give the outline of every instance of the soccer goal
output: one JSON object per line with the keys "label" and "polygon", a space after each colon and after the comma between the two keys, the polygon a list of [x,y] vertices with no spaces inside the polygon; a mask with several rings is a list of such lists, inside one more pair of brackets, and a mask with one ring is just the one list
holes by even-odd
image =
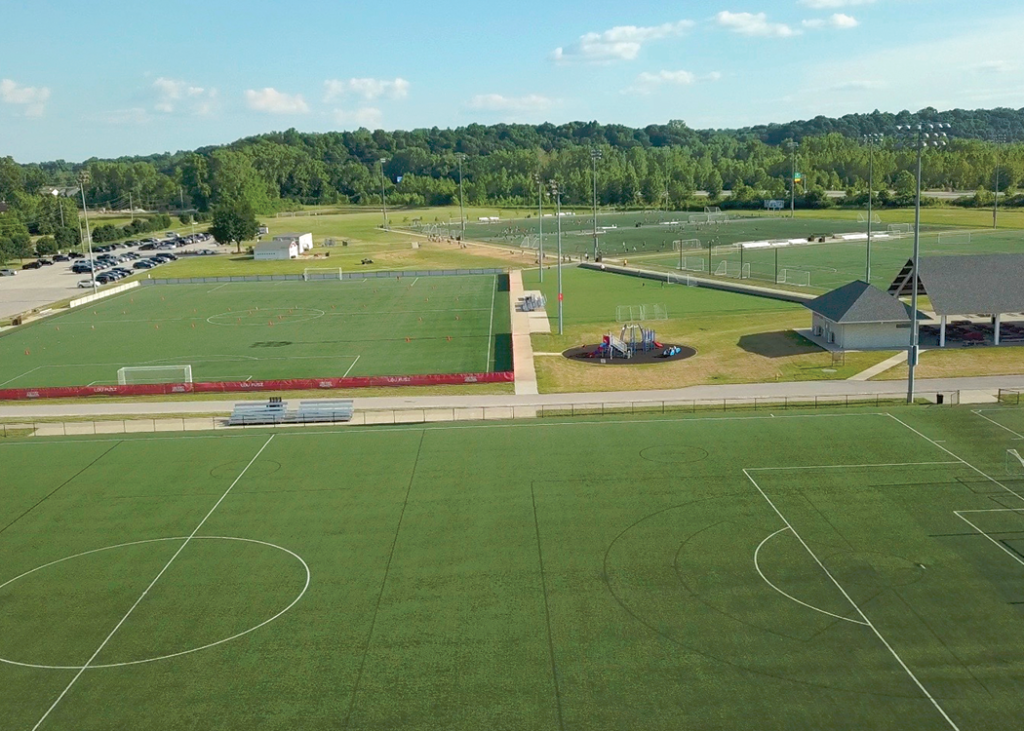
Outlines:
{"label": "soccer goal", "polygon": [[[868,217],[867,213],[863,212],[858,212],[858,222],[863,223],[868,222]],[[873,223],[880,223],[882,222],[878,213],[872,212],[869,220]]]}
{"label": "soccer goal", "polygon": [[892,236],[901,238],[911,233],[911,224],[908,223],[887,224],[887,232]]}
{"label": "soccer goal", "polygon": [[341,280],[343,277],[343,272],[341,267],[306,267],[303,273],[303,280],[308,281]]}
{"label": "soccer goal", "polygon": [[686,271],[703,272],[706,270],[706,264],[707,262],[705,257],[683,257],[681,269]]}
{"label": "soccer goal", "polygon": [[742,269],[739,263],[731,262],[727,260],[723,260],[718,263],[714,273],[715,275],[736,278],[743,278],[744,270],[749,277],[749,264],[744,264]]}
{"label": "soccer goal", "polygon": [[791,269],[780,269],[780,275],[779,282],[792,285],[804,287],[810,286],[810,272],[801,270]]}
{"label": "soccer goal", "polygon": [[644,320],[644,308],[640,305],[619,305],[616,309],[616,319],[618,323],[640,322]]}
{"label": "soccer goal", "polygon": [[751,267],[750,263],[743,263],[740,273],[740,279],[751,279]]}
{"label": "soccer goal", "polygon": [[669,320],[667,306],[663,304],[647,304],[641,306],[645,320]]}
{"label": "soccer goal", "polygon": [[522,240],[520,244],[520,248],[531,250],[539,250],[540,244],[540,238],[536,235],[527,235]]}
{"label": "soccer goal", "polygon": [[673,241],[673,249],[676,251],[683,251],[701,249],[701,240],[697,238],[692,238],[690,239],[678,239]]}
{"label": "soccer goal", "polygon": [[191,365],[164,365],[162,366],[141,366],[123,367],[117,371],[118,385],[156,384],[163,383],[189,383],[193,382]]}
{"label": "soccer goal", "polygon": [[684,276],[671,273],[666,273],[666,282],[670,284],[677,284],[692,287],[698,287],[698,281],[688,276]]}
{"label": "soccer goal", "polygon": [[1017,449],[1006,449],[1006,474],[1019,477],[1024,477],[1024,458]]}

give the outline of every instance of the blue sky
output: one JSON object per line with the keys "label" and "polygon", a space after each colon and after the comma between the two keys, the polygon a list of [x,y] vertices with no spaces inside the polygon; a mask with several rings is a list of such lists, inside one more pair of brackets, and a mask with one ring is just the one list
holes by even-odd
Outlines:
{"label": "blue sky", "polygon": [[471,123],[595,121],[639,126],[682,118],[692,127],[728,127],[882,109],[1024,107],[1024,6],[1013,0],[993,0],[976,6],[950,0],[718,0],[672,3],[587,1],[492,3],[440,0],[434,2],[330,3],[214,0],[167,3],[43,0],[4,4],[5,43],[0,47],[0,153],[24,162],[154,153],[228,142],[246,135],[293,127],[305,131],[371,128],[455,127]]}

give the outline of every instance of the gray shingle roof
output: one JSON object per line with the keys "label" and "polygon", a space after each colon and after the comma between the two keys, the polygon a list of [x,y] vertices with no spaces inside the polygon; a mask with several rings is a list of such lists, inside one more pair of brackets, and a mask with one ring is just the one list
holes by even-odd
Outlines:
{"label": "gray shingle roof", "polygon": [[[1024,311],[1024,254],[981,254],[977,255],[921,257],[919,276],[922,292],[927,294],[935,312],[942,315],[992,314]],[[903,275],[913,272],[909,261],[907,266],[890,288],[890,292],[908,296],[912,289],[909,278]]]}
{"label": "gray shingle roof", "polygon": [[896,298],[863,281],[854,281],[804,304],[808,309],[834,322],[842,324],[888,322],[910,323],[910,308]]}

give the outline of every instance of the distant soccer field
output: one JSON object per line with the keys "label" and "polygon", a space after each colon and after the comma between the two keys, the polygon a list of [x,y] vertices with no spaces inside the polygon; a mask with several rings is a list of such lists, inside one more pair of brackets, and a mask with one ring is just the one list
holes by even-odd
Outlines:
{"label": "distant soccer field", "polygon": [[0,387],[16,388],[117,383],[117,369],[128,366],[191,365],[194,381],[238,381],[271,379],[479,372],[507,369],[509,326],[507,276],[463,276],[309,282],[248,282],[223,284],[144,286],[0,336]]}
{"label": "distant soccer field", "polygon": [[0,717],[5,728],[47,731],[259,729],[263,731],[553,729],[735,730],[1014,729],[1024,713],[1024,650],[1018,640],[1024,601],[1024,466],[1006,460],[1024,433],[1024,410],[1018,408],[876,407],[838,412],[736,412],[718,415],[562,419],[398,427],[259,430],[215,435],[7,439],[0,446]]}

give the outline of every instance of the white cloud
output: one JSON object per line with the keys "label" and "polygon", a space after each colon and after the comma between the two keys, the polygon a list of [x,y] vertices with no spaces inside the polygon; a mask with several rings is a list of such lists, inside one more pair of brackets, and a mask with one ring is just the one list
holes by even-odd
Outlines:
{"label": "white cloud", "polygon": [[979,63],[973,66],[973,70],[979,72],[996,74],[1011,73],[1017,71],[1019,67],[1017,64],[1002,60],[998,60]]}
{"label": "white cloud", "polygon": [[517,113],[535,111],[545,111],[551,108],[554,103],[552,99],[539,95],[528,95],[520,97],[509,97],[498,94],[481,94],[473,97],[468,104],[470,108],[478,110],[500,112],[513,112]]}
{"label": "white cloud", "polygon": [[273,114],[304,114],[309,112],[309,108],[301,94],[288,94],[277,90],[271,87],[267,87],[261,90],[245,90],[245,98],[250,109]]}
{"label": "white cloud", "polygon": [[861,91],[882,89],[886,86],[883,82],[870,80],[851,80],[831,85],[825,88],[824,91]]}
{"label": "white cloud", "polygon": [[380,109],[369,107],[365,107],[351,111],[347,111],[339,109],[334,110],[332,114],[334,121],[338,126],[345,127],[364,127],[370,129],[379,129],[383,118],[383,115]]}
{"label": "white cloud", "polygon": [[551,57],[556,61],[565,61],[578,60],[592,62],[606,62],[624,60],[632,60],[636,58],[644,44],[657,40],[680,35],[694,26],[693,21],[682,20],[655,26],[618,26],[602,32],[592,32],[582,35],[576,42],[565,48],[561,47],[555,49]]}
{"label": "white cloud", "polygon": [[207,89],[189,83],[189,82],[161,77],[154,80],[153,87],[157,95],[157,101],[154,107],[159,112],[172,113],[178,109],[183,103],[191,113],[202,116],[210,113],[218,93],[216,89]]}
{"label": "white cloud", "polygon": [[325,91],[324,102],[330,102],[350,94],[359,96],[368,101],[380,98],[403,99],[408,96],[410,85],[408,81],[399,77],[392,80],[388,80],[369,78],[353,78],[346,80],[328,80],[324,82]]}
{"label": "white cloud", "polygon": [[624,89],[622,93],[628,93],[645,95],[653,93],[661,87],[666,85],[679,86],[686,86],[703,81],[718,81],[721,77],[720,72],[714,72],[701,76],[685,70],[670,71],[663,70],[656,73],[644,72],[638,75],[632,86]]}
{"label": "white cloud", "polygon": [[118,126],[123,125],[138,125],[148,123],[151,118],[146,109],[141,107],[126,108],[114,110],[102,113],[97,117],[100,121],[106,124]]}
{"label": "white cloud", "polygon": [[42,115],[51,93],[48,87],[30,87],[21,85],[14,81],[7,78],[0,80],[0,101],[10,104],[23,105],[25,109],[25,117],[38,117]]}
{"label": "white cloud", "polygon": [[746,12],[734,13],[727,11],[721,11],[715,17],[718,24],[736,33],[749,36],[776,37],[784,38],[799,35],[800,31],[792,28],[784,23],[773,23],[768,21],[765,13],[752,13]]}
{"label": "white cloud", "polygon": [[818,29],[828,27],[843,29],[850,29],[858,26],[859,22],[852,16],[841,13],[836,13],[825,19],[819,18],[802,21],[802,25],[807,28]]}
{"label": "white cloud", "polygon": [[873,4],[877,0],[801,0],[801,4],[812,9],[836,9],[840,8],[866,5]]}

